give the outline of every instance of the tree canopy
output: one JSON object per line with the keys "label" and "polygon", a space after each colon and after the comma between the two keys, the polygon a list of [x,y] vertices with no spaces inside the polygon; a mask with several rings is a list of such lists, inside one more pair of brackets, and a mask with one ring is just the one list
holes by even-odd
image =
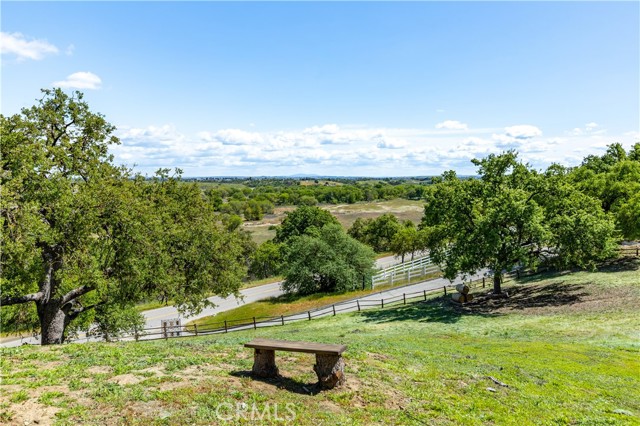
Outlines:
{"label": "tree canopy", "polygon": [[402,225],[396,217],[390,213],[386,213],[376,218],[371,218],[367,219],[357,218],[349,230],[349,235],[361,242],[367,244],[372,247],[375,251],[380,253],[393,250],[393,246],[392,242],[397,233],[402,229]]}
{"label": "tree canopy", "polygon": [[[194,311],[202,307],[204,296],[211,292],[225,296],[237,292],[243,275],[246,253],[239,233],[225,230],[209,202],[205,201],[197,187],[179,182],[179,175],[171,177],[165,169],[151,182],[114,165],[107,146],[120,143],[113,135],[115,129],[102,115],[92,112],[79,91],[69,95],[59,89],[43,91],[44,96],[36,105],[10,117],[0,116],[0,136],[2,140],[0,218],[2,229],[0,270],[3,318],[38,318],[43,344],[62,343],[67,327],[75,322],[122,320],[129,317],[103,313],[124,310],[147,296],[171,299],[182,309]],[[29,305],[35,305],[35,315],[23,315]],[[114,325],[104,323],[104,328],[113,331]],[[122,323],[135,322],[134,315]]]}
{"label": "tree canopy", "polygon": [[581,192],[571,184],[562,168],[553,165],[546,174],[541,174],[519,161],[515,152],[511,151],[500,155],[490,155],[484,159],[472,161],[478,168],[479,179],[458,179],[454,172],[446,172],[427,193],[425,211],[420,227],[428,231],[427,246],[433,259],[442,265],[445,277],[453,279],[459,273],[472,274],[484,268],[490,268],[494,274],[494,293],[500,293],[503,273],[519,266],[535,266],[543,259],[566,266],[571,265],[588,266],[611,255],[615,247],[613,219],[600,208],[597,200]]}
{"label": "tree canopy", "polygon": [[276,229],[276,236],[273,241],[279,243],[284,242],[293,237],[303,235],[310,232],[311,228],[318,230],[324,226],[330,224],[339,224],[336,218],[329,212],[318,207],[312,206],[308,206],[302,205],[295,210],[287,213],[281,224]]}
{"label": "tree canopy", "polygon": [[610,144],[605,153],[601,156],[592,155],[587,157],[580,166],[571,170],[568,177],[582,192],[600,200],[602,208],[605,212],[611,212],[616,220],[617,228],[624,238],[631,240],[640,238],[640,143],[636,143],[627,153],[619,143]]}
{"label": "tree canopy", "polygon": [[359,242],[347,235],[339,224],[327,224],[312,235],[305,235],[294,237],[290,242],[290,248],[287,252],[284,264],[284,272],[285,280],[282,285],[285,293],[310,294],[320,292],[339,292],[353,290],[358,288],[371,277],[374,260],[374,254],[371,248]]}

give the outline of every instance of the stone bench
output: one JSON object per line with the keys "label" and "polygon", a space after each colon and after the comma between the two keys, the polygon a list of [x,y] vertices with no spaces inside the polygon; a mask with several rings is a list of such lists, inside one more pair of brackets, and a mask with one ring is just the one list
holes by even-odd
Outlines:
{"label": "stone bench", "polygon": [[243,346],[255,349],[254,356],[254,362],[252,370],[252,374],[258,377],[267,378],[277,377],[279,373],[278,369],[275,363],[275,351],[281,351],[311,353],[316,354],[316,363],[314,366],[314,370],[318,376],[319,384],[322,389],[330,389],[345,383],[344,367],[344,361],[341,355],[348,348],[344,345],[289,341],[256,338]]}

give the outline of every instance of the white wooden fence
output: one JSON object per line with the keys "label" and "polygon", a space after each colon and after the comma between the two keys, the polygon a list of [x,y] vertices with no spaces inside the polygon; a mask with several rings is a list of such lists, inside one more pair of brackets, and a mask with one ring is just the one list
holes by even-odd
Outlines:
{"label": "white wooden fence", "polygon": [[432,262],[429,256],[425,256],[415,260],[391,266],[380,271],[372,277],[372,288],[386,284],[395,285],[404,282],[409,283],[413,279],[439,271],[438,266]]}

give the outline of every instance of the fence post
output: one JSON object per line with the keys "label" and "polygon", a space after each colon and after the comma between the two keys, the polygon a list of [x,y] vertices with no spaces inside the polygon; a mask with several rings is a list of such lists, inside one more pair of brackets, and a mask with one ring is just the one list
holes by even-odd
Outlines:
{"label": "fence post", "polygon": [[308,318],[310,322],[311,320],[311,314],[309,310],[308,312]]}
{"label": "fence post", "polygon": [[359,302],[359,300],[355,301],[357,302],[357,307],[359,313],[361,310]]}
{"label": "fence post", "polygon": [[198,336],[198,330],[197,325],[198,324],[194,323],[194,327],[195,335]]}
{"label": "fence post", "polygon": [[227,333],[228,332],[227,321],[225,318],[224,325],[225,333]]}
{"label": "fence post", "polygon": [[520,279],[520,269],[517,269],[516,271],[516,275],[517,279]]}
{"label": "fence post", "polygon": [[407,294],[403,293],[403,304],[407,305],[406,304],[406,295]]}
{"label": "fence post", "polygon": [[384,308],[384,299],[381,299],[381,308]]}
{"label": "fence post", "polygon": [[256,318],[254,315],[253,320],[254,330],[257,329]]}
{"label": "fence post", "polygon": [[444,292],[445,297],[447,295],[447,291],[446,286],[443,286]]}
{"label": "fence post", "polygon": [[425,302],[427,299],[426,288],[424,291],[423,289],[424,297]]}
{"label": "fence post", "polygon": [[282,314],[281,316],[281,320],[283,327],[285,325],[284,318]]}
{"label": "fence post", "polygon": [[163,331],[165,339],[166,341],[168,337],[167,328],[167,323],[164,323],[163,326]]}
{"label": "fence post", "polygon": [[482,287],[485,288],[485,277],[483,277],[482,280]]}
{"label": "fence post", "polygon": [[335,305],[332,305],[333,312],[333,316],[337,315],[336,314]]}

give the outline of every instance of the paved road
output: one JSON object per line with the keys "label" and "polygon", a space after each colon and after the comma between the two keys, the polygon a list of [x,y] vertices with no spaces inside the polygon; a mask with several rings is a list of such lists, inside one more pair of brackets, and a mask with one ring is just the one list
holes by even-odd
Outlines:
{"label": "paved road", "polygon": [[[183,325],[190,321],[222,312],[235,308],[244,304],[281,295],[280,282],[240,290],[241,298],[237,299],[233,296],[226,298],[215,296],[207,299],[216,306],[206,308],[197,315],[187,316],[180,316],[176,308],[171,306],[150,310],[143,313],[146,320],[145,328],[161,327],[162,320],[180,318]],[[382,294],[368,296],[360,299],[367,306],[367,300],[371,300],[390,297],[399,294],[432,289],[450,284],[448,280],[438,279],[413,285],[402,289],[393,289],[386,291]],[[18,346],[24,343],[39,344],[39,337],[27,337],[23,338],[6,339],[0,343],[0,347]],[[399,258],[392,256],[377,259],[376,263],[378,267],[386,267],[399,262]],[[344,305],[345,310],[357,310],[357,304],[354,300],[351,305]]]}
{"label": "paved road", "polygon": [[[216,306],[204,309],[202,312],[196,315],[181,317],[182,324],[201,318],[209,316],[232,309],[245,304],[281,295],[283,292],[280,288],[280,282],[273,283],[241,290],[242,299],[237,299],[234,297],[222,298],[215,296],[207,299]],[[146,319],[146,324],[145,328],[161,327],[161,321],[180,317],[177,311],[173,306],[169,306],[143,312]],[[376,260],[376,267],[383,268],[400,262],[399,258],[392,256],[388,256]]]}

